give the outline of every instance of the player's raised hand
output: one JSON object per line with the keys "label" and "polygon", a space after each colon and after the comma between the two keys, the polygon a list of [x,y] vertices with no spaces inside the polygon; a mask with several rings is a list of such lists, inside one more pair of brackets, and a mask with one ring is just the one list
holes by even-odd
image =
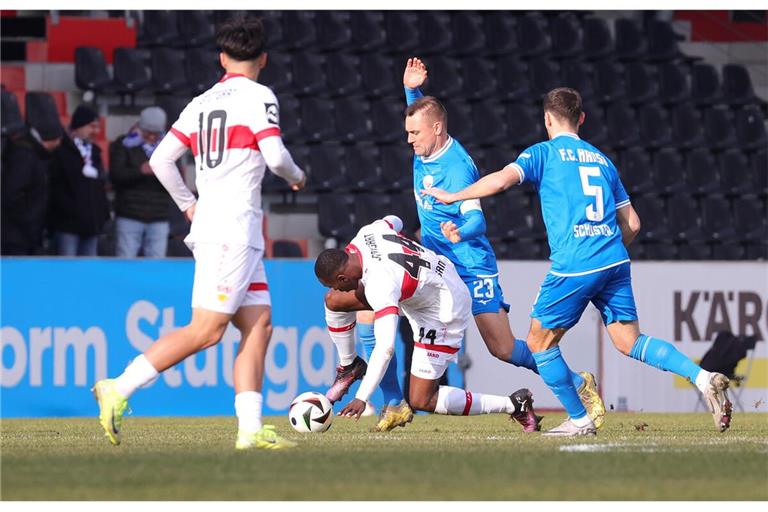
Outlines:
{"label": "player's raised hand", "polygon": [[421,196],[431,196],[435,198],[438,202],[445,204],[451,204],[456,201],[453,198],[453,194],[450,193],[438,188],[431,187],[429,188],[421,190]]}
{"label": "player's raised hand", "polygon": [[426,81],[428,73],[425,65],[419,58],[409,58],[404,72],[403,81],[404,86],[410,89],[414,89],[421,86]]}
{"label": "player's raised hand", "polygon": [[352,399],[338,414],[338,416],[350,417],[351,418],[359,419],[362,414],[366,408],[366,404],[364,401],[357,399]]}
{"label": "player's raised hand", "polygon": [[440,226],[443,234],[450,242],[455,244],[461,241],[461,235],[458,228],[454,222],[450,221],[445,222],[441,222]]}

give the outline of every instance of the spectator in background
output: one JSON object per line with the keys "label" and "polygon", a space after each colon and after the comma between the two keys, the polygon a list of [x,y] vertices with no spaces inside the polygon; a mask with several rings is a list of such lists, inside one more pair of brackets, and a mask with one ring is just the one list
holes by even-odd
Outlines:
{"label": "spectator in background", "polygon": [[98,238],[109,215],[109,206],[105,191],[106,175],[101,156],[101,149],[93,143],[100,129],[97,111],[82,104],[73,113],[68,133],[63,138],[61,145],[55,150],[50,182],[51,198],[49,214],[49,225],[54,234],[57,254],[67,256],[96,256]]}
{"label": "spectator in background", "polygon": [[34,128],[23,126],[9,135],[8,142],[3,154],[1,179],[2,197],[2,213],[1,220],[2,240],[0,244],[0,254],[5,255],[34,255],[42,253],[42,244],[48,201],[48,178],[51,153],[60,145],[64,131],[57,118],[54,122]]}
{"label": "spectator in background", "polygon": [[137,257],[141,248],[145,257],[158,258],[166,256],[169,232],[169,213],[171,205],[171,198],[163,186],[155,176],[149,164],[149,159],[166,132],[166,114],[160,107],[147,107],[141,113],[139,121],[127,134],[116,139],[110,146],[110,178],[115,192],[116,238],[116,256],[126,258]]}

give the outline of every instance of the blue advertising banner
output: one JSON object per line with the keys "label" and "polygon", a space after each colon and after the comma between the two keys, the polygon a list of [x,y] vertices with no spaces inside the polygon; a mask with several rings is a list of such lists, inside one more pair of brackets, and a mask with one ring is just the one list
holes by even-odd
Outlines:
{"label": "blue advertising banner", "polygon": [[[89,389],[96,380],[119,375],[130,361],[149,347],[157,337],[187,324],[191,315],[190,301],[194,264],[191,259],[156,260],[7,258],[1,259],[0,348],[2,353],[0,411],[3,418],[95,416],[98,410]],[[325,329],[323,297],[326,290],[316,281],[311,260],[266,260],[266,267],[272,299],[274,331],[266,359],[263,414],[284,414],[294,397],[307,390],[324,392],[333,381],[337,359],[335,349]],[[234,414],[232,370],[240,334],[231,324],[219,344],[176,365],[131,398],[131,408],[137,416],[194,416]],[[399,374],[404,377],[402,342],[397,343]],[[382,403],[379,390],[372,399],[376,406]]]}

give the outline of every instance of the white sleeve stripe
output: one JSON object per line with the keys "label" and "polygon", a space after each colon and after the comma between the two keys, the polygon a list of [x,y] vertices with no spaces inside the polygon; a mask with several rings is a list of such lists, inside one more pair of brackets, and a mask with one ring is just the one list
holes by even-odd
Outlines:
{"label": "white sleeve stripe", "polygon": [[482,208],[481,203],[479,199],[470,199],[462,202],[460,206],[460,213],[465,214],[470,211],[477,210],[482,212]]}
{"label": "white sleeve stripe", "polygon": [[615,204],[615,208],[618,209],[622,208],[626,206],[630,205],[630,200],[628,199],[626,200],[625,200]]}
{"label": "white sleeve stripe", "polygon": [[513,162],[508,165],[510,165],[516,169],[520,177],[520,181],[518,185],[523,183],[525,180],[525,175],[524,171],[520,165],[514,162]]}

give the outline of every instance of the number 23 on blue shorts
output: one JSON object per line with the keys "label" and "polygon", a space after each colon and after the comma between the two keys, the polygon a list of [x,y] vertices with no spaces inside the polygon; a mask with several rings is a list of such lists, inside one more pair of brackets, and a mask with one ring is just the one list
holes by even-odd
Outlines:
{"label": "number 23 on blue shorts", "polygon": [[472,312],[473,316],[483,313],[496,313],[502,308],[508,312],[511,306],[504,301],[503,292],[498,281],[498,274],[489,277],[483,276],[474,276],[468,278],[464,281],[468,288],[472,299]]}

